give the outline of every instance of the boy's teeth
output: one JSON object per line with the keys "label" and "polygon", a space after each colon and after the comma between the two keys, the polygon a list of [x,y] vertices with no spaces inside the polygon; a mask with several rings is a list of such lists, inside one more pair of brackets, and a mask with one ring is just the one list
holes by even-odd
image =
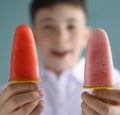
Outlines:
{"label": "boy's teeth", "polygon": [[61,57],[61,58],[65,56],[69,51],[52,51],[52,53],[54,56]]}
{"label": "boy's teeth", "polygon": [[67,51],[54,51],[57,53],[65,53]]}
{"label": "boy's teeth", "polygon": [[53,53],[60,54],[64,54],[68,52],[69,51],[53,51]]}
{"label": "boy's teeth", "polygon": [[61,51],[57,51],[53,50],[53,52],[58,53],[65,53],[70,51],[67,50]]}

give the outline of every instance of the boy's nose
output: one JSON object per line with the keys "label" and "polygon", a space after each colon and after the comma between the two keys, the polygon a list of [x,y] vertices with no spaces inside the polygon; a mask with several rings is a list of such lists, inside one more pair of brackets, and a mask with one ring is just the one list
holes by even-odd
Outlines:
{"label": "boy's nose", "polygon": [[68,31],[62,28],[57,30],[55,39],[56,43],[62,43],[60,44],[68,42],[70,38],[69,33],[67,32]]}

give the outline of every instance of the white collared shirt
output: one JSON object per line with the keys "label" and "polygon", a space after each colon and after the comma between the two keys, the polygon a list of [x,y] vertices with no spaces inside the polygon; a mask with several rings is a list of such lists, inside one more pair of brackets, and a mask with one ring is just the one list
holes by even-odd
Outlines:
{"label": "white collared shirt", "polygon": [[[42,83],[41,81],[40,86],[42,90],[44,93],[44,97],[43,99],[45,103],[45,106],[42,115],[82,115],[81,112],[81,108],[80,106],[82,101],[81,98],[81,93],[84,91],[86,91],[86,89],[83,89],[84,75],[84,66],[85,60],[83,57],[75,66],[73,69],[64,71],[57,79],[56,75],[53,72],[49,70],[45,70],[41,71]],[[115,82],[118,88],[119,86],[120,88],[120,75],[119,71],[115,69]],[[87,90],[90,92],[91,92],[91,90]]]}
{"label": "white collared shirt", "polygon": [[[43,99],[45,104],[44,109],[41,115],[82,115],[81,112],[81,108],[80,106],[82,101],[81,98],[81,93],[87,89],[83,89],[84,73],[84,66],[85,60],[83,57],[75,66],[73,69],[62,72],[58,79],[56,76],[56,74],[49,70],[45,70],[45,69],[40,71],[40,75],[42,79],[42,82],[40,83],[39,84],[41,90],[43,91],[44,95]],[[120,88],[120,75],[119,71],[115,69],[114,71],[115,73],[115,82],[117,87],[115,88]],[[89,92],[91,91],[90,89]]]}

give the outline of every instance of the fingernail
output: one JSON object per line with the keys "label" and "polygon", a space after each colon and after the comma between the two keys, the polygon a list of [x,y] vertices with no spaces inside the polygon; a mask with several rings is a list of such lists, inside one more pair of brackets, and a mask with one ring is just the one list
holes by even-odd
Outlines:
{"label": "fingernail", "polygon": [[89,94],[87,92],[83,92],[81,96],[82,99],[87,95]]}
{"label": "fingernail", "polygon": [[39,104],[44,104],[44,102],[45,101],[41,100],[40,99]]}
{"label": "fingernail", "polygon": [[34,90],[38,89],[38,85],[36,84],[34,84],[32,85]]}
{"label": "fingernail", "polygon": [[99,95],[100,94],[100,90],[93,90],[92,94],[95,95]]}
{"label": "fingernail", "polygon": [[94,90],[92,93],[92,95],[96,96],[100,96],[103,95],[105,90],[103,89],[99,90]]}
{"label": "fingernail", "polygon": [[44,102],[41,100],[40,99],[39,103],[38,103],[41,109],[42,111],[44,107]]}
{"label": "fingernail", "polygon": [[39,90],[37,91],[40,96],[42,97],[43,95],[42,91]]}

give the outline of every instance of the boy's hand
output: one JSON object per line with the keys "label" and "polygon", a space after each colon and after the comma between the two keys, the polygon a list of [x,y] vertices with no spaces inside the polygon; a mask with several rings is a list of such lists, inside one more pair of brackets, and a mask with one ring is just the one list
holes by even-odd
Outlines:
{"label": "boy's hand", "polygon": [[[81,106],[83,114],[81,115],[120,115],[120,90],[109,90],[105,89],[107,90],[99,90],[93,91],[93,94],[92,95],[88,94],[90,93],[84,92],[82,95],[83,102],[82,102]],[[106,99],[106,103],[105,101]]]}
{"label": "boy's hand", "polygon": [[38,89],[38,85],[36,84],[30,83],[26,83],[24,84],[17,84],[9,85],[0,95],[0,114],[3,115],[40,115],[41,112],[43,108],[43,103],[41,99],[43,95],[41,91]]}

